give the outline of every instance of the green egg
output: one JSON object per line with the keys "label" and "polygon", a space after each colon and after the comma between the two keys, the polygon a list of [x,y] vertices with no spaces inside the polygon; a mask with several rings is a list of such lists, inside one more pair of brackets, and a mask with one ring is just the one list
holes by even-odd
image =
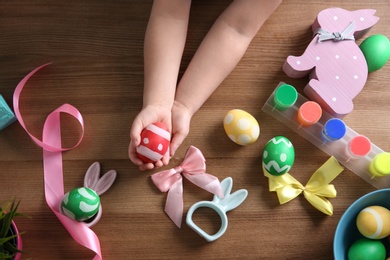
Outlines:
{"label": "green egg", "polygon": [[61,202],[61,209],[63,214],[74,220],[80,221],[84,221],[89,219],[93,217],[98,211],[100,206],[100,198],[98,194],[93,190],[89,188],[84,187],[80,187],[72,190],[66,194],[64,196]]}
{"label": "green egg", "polygon": [[289,139],[283,136],[277,136],[268,141],[264,149],[262,157],[262,162],[265,169],[271,174],[277,176],[283,175],[291,169],[295,159],[295,151],[293,146]]}
{"label": "green egg", "polygon": [[351,260],[360,260],[364,259],[377,260],[384,260],[386,257],[386,251],[385,247],[380,240],[373,240],[365,238],[362,238],[353,243],[348,252],[348,259]]}
{"label": "green egg", "polygon": [[360,48],[364,55],[367,62],[368,67],[368,71],[371,72],[375,71],[381,68],[386,64],[390,57],[390,43],[389,39],[385,36],[380,34],[376,34],[371,36],[367,38],[360,44]]}

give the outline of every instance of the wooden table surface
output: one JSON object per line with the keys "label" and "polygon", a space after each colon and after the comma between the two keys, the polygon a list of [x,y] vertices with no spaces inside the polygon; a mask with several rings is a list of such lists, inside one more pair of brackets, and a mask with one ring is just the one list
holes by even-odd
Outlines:
{"label": "wooden table surface", "polygon": [[[286,0],[260,30],[240,63],[192,119],[190,133],[166,169],[176,166],[181,162],[188,147],[193,144],[202,151],[207,161],[207,172],[216,176],[221,180],[229,176],[234,180],[233,190],[244,188],[249,192],[248,198],[238,209],[228,213],[229,225],[225,234],[217,241],[209,243],[184,224],[180,230],[169,219],[163,210],[167,194],[159,192],[151,181],[150,175],[156,171],[141,172],[129,160],[127,154],[130,125],[142,106],[143,74],[143,40],[152,1],[136,0],[121,1],[83,0],[60,1],[42,0],[16,0],[2,2],[0,10],[0,92],[11,106],[14,88],[22,78],[36,67],[49,62],[54,62],[42,70],[28,82],[20,100],[21,112],[30,132],[40,138],[45,118],[53,110],[66,102],[78,108],[85,120],[85,136],[79,147],[63,154],[65,192],[82,185],[85,171],[94,160],[101,163],[103,173],[114,168],[119,174],[112,188],[102,195],[103,215],[99,223],[92,228],[99,238],[104,259],[333,259],[333,237],[339,219],[350,204],[375,188],[347,169],[333,181],[338,193],[337,198],[331,199],[334,209],[334,216],[327,216],[315,209],[301,196],[284,205],[279,205],[276,194],[268,191],[268,182],[261,169],[261,156],[265,143],[275,135],[284,135],[293,142],[296,152],[295,164],[291,173],[305,185],[313,172],[330,157],[281,123],[260,110],[280,80],[295,85],[301,94],[308,78],[289,79],[281,69],[287,55],[300,55],[312,38],[310,27],[319,11],[331,7],[340,7],[350,10],[375,8],[380,19],[366,36],[378,33],[390,36],[390,0],[372,1],[357,0],[337,1],[314,1]],[[0,132],[0,201],[10,200],[14,197],[22,199],[20,210],[32,217],[16,219],[19,229],[23,230],[24,259],[92,259],[95,255],[74,241],[46,204],[43,187],[42,149],[33,142],[18,122]],[[390,63],[370,75],[364,89],[354,100],[355,110],[344,119],[349,127],[369,137],[371,141],[386,151],[390,151],[390,115],[386,108],[390,99]],[[185,69],[197,47],[213,22],[230,1],[195,0],[193,4],[186,48],[181,73]],[[228,139],[223,129],[222,120],[227,111],[236,108],[243,109],[254,115],[262,128],[258,142],[245,147],[238,146]],[[184,180],[184,214],[194,202],[212,199],[209,193]],[[218,230],[221,221],[215,213],[205,210],[196,216],[204,229],[211,232]],[[64,145],[73,144],[80,132],[73,121],[64,120]]]}

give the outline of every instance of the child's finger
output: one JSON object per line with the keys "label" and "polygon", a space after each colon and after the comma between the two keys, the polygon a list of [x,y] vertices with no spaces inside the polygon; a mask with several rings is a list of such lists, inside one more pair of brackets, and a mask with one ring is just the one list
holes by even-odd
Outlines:
{"label": "child's finger", "polygon": [[163,166],[164,165],[168,165],[170,158],[170,149],[168,146],[168,150],[164,155],[162,159]]}
{"label": "child's finger", "polygon": [[170,156],[173,157],[175,153],[178,148],[182,143],[186,137],[188,135],[182,132],[176,132],[178,133],[174,134],[170,145]]}
{"label": "child's finger", "polygon": [[133,141],[130,141],[129,147],[128,150],[128,154],[129,158],[135,165],[140,166],[145,163],[139,158],[138,157],[136,150],[136,145],[135,147]]}

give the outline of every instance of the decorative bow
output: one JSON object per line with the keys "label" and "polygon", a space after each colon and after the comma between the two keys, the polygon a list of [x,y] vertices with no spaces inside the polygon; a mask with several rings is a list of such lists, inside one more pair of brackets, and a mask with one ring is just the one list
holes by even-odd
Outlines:
{"label": "decorative bow", "polygon": [[190,146],[182,163],[178,166],[174,168],[156,173],[151,176],[153,183],[158,187],[161,192],[168,192],[165,209],[166,213],[177,226],[181,227],[183,208],[183,192],[182,175],[194,184],[222,198],[224,197],[220,182],[219,182],[218,178],[212,175],[205,173],[206,168],[205,159],[203,155],[199,149],[193,146]]}
{"label": "decorative bow", "polygon": [[280,176],[274,176],[267,172],[263,166],[264,175],[269,178],[269,191],[276,191],[280,204],[286,203],[298,196],[303,192],[305,198],[318,210],[328,215],[333,215],[333,205],[325,198],[335,198],[337,194],[336,190],[333,184],[328,184],[333,180],[343,171],[343,167],[341,167],[337,160],[332,156],[318,169],[315,172],[310,179],[306,186],[304,186],[288,173],[286,173]]}
{"label": "decorative bow", "polygon": [[353,21],[343,30],[345,31],[341,32],[333,32],[331,33],[321,28],[317,29],[315,33],[315,34],[319,34],[318,42],[321,42],[329,40],[337,41],[348,40],[355,40],[354,36],[355,35],[351,34],[355,29],[355,25]]}

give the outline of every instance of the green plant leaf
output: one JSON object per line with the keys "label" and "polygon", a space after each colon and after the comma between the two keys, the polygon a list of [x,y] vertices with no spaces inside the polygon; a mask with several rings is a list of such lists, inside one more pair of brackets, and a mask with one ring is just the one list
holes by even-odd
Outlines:
{"label": "green plant leaf", "polygon": [[11,203],[7,203],[4,207],[0,207],[0,259],[13,259],[16,253],[21,252],[16,246],[14,239],[24,232],[15,234],[11,232],[12,228],[12,223],[13,219],[17,216],[28,216],[17,212],[19,206],[20,200],[16,202],[15,199]]}

